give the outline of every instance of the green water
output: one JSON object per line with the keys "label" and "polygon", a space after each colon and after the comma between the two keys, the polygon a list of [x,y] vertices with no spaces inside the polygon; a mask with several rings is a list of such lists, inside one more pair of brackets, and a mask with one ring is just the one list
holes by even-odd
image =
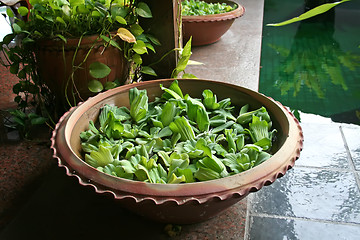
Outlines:
{"label": "green water", "polygon": [[283,21],[296,16],[304,12],[303,0],[284,1],[280,0],[265,0],[263,37],[259,91],[279,101],[284,105],[302,112],[316,114],[327,117],[331,117],[334,121],[355,123],[360,125],[360,0],[354,0],[337,7],[334,11],[312,20],[281,27],[268,27],[264,24]]}

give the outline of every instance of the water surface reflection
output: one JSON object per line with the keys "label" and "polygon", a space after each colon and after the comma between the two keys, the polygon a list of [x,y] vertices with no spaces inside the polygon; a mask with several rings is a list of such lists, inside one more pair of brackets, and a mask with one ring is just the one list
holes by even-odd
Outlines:
{"label": "water surface reflection", "polygon": [[[319,18],[313,20],[278,28],[264,27],[264,32],[260,80],[260,91],[278,100],[289,107],[309,113],[313,113],[332,118],[335,121],[347,122],[360,124],[360,41],[358,37],[360,32],[358,28],[348,15],[357,14],[353,9],[343,9],[339,8]],[[264,23],[274,22],[265,12]],[[281,4],[280,1],[272,0],[272,4]],[[353,39],[359,40],[356,45]],[[357,13],[360,12],[360,5]]]}

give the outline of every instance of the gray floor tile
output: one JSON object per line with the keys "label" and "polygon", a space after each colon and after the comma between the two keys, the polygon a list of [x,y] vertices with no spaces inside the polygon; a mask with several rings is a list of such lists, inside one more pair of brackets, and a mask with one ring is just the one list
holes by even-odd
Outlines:
{"label": "gray floor tile", "polygon": [[344,134],[346,141],[350,151],[351,157],[355,166],[356,170],[360,171],[360,126],[347,124],[346,125],[342,125],[342,130]]}
{"label": "gray floor tile", "polygon": [[303,150],[300,155],[300,157],[296,163],[296,165],[306,166],[321,167],[340,168],[344,168],[349,169],[346,148],[345,148],[340,129],[338,124],[323,124],[305,123],[301,124],[303,130],[304,138],[304,143]]}
{"label": "gray floor tile", "polygon": [[360,233],[360,226],[319,222],[296,219],[282,219],[267,217],[252,217],[251,220],[250,235],[249,240],[281,240],[285,239],[298,240],[328,240],[332,239],[341,240],[352,240],[359,239]]}
{"label": "gray floor tile", "polygon": [[246,10],[244,16],[235,20],[231,27],[221,38],[218,42],[207,46],[193,47],[191,59],[203,63],[203,65],[196,65],[188,66],[186,71],[193,74],[199,78],[208,79],[225,82],[242,86],[257,91],[258,87],[261,49],[262,21],[263,15],[262,13],[264,1],[242,0],[234,0],[244,6]]}
{"label": "gray floor tile", "polygon": [[326,170],[299,168],[295,168],[287,172],[283,178],[279,179],[269,186],[262,189],[252,196],[251,208],[250,211],[255,214],[266,214],[282,216],[316,219],[341,222],[356,223],[360,223],[360,206],[359,202],[360,196],[359,188],[356,184],[355,175],[351,172],[342,172]]}

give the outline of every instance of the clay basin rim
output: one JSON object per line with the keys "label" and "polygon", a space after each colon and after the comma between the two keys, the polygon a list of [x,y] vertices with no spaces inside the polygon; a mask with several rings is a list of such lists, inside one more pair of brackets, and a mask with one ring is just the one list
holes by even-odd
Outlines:
{"label": "clay basin rim", "polygon": [[166,87],[170,86],[174,79],[162,79],[126,85],[107,91],[89,99],[78,106],[73,108],[62,117],[54,130],[52,138],[52,148],[60,166],[65,168],[68,176],[76,176],[80,184],[93,186],[98,193],[107,192],[113,194],[116,199],[132,198],[138,202],[148,199],[158,204],[168,201],[174,201],[181,204],[194,200],[202,203],[212,198],[216,197],[222,200],[237,195],[241,197],[246,195],[251,191],[259,190],[266,184],[270,184],[292,167],[299,156],[302,148],[303,135],[299,123],[289,111],[279,103],[270,98],[249,89],[234,85],[217,81],[197,79],[179,79],[179,84],[184,94],[188,93],[191,97],[200,97],[203,90],[210,89],[216,94],[219,100],[230,97],[234,105],[241,106],[249,102],[251,110],[262,106],[266,107],[272,119],[274,127],[278,130],[276,152],[272,157],[263,163],[251,169],[241,173],[220,179],[200,182],[181,184],[156,184],[124,179],[102,173],[89,165],[81,159],[80,132],[87,129],[89,120],[96,121],[101,107],[107,104],[114,104],[118,106],[129,106],[128,90],[136,86],[139,90],[147,89],[150,102],[163,92],[158,85],[162,84]]}

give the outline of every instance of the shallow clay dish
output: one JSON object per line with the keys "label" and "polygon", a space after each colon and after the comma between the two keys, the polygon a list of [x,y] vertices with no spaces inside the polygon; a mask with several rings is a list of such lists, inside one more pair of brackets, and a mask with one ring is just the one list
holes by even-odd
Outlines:
{"label": "shallow clay dish", "polygon": [[245,8],[242,6],[234,2],[226,0],[204,0],[207,2],[215,2],[224,3],[228,4],[232,6],[236,5],[238,7],[232,11],[225,13],[209,15],[199,16],[182,16],[183,34],[184,42],[187,42],[192,35],[192,46],[198,46],[211,44],[216,42],[220,39],[222,35],[226,33],[233,23],[235,19],[241,17],[245,12]]}
{"label": "shallow clay dish", "polygon": [[81,185],[94,187],[95,191],[99,193],[111,193],[121,205],[138,214],[162,222],[183,224],[199,222],[209,219],[240,200],[252,192],[257,191],[265,185],[271,184],[279,177],[283,176],[287,170],[293,166],[301,151],[303,139],[301,128],[298,122],[288,110],[279,103],[261,94],[242,87],[216,81],[187,79],[180,79],[179,84],[184,93],[188,93],[193,97],[201,98],[201,94],[204,89],[211,89],[217,96],[219,100],[230,97],[233,104],[241,106],[249,103],[252,110],[262,106],[266,107],[272,119],[274,127],[278,130],[276,143],[273,147],[274,155],[265,162],[245,172],[221,179],[202,182],[179,184],[154,184],[117,178],[98,171],[83,161],[82,157],[79,134],[87,129],[89,120],[96,121],[101,107],[106,104],[114,104],[118,106],[129,106],[128,92],[130,88],[147,89],[149,101],[162,94],[159,84],[169,87],[173,79],[150,81],[128,85],[107,91],[89,99],[77,107],[72,109],[61,118],[53,133],[51,147],[60,167],[65,167],[67,175],[77,177]]}

